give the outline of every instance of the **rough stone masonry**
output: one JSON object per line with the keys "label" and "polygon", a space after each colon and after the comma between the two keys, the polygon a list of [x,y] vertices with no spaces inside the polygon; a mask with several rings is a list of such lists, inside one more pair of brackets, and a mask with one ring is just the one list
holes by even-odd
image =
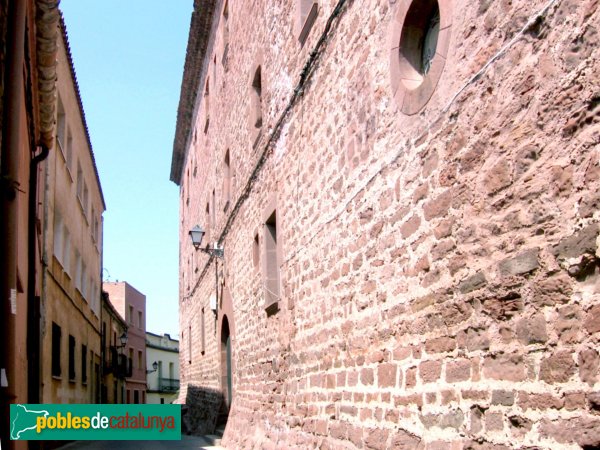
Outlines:
{"label": "rough stone masonry", "polygon": [[[323,0],[316,2],[316,17],[303,44],[299,40],[296,12],[307,4],[297,0],[241,2],[195,1],[170,177],[180,186],[180,307],[182,388],[179,401],[186,404],[186,426],[190,432],[209,432],[229,414],[223,445],[233,449],[600,449],[600,179],[599,0],[441,0],[421,3],[440,10],[439,35],[431,72],[410,80],[410,68],[393,60],[429,22],[409,0]],[[203,246],[217,242],[225,248],[223,260],[194,249],[187,232],[198,223],[206,230]]]}

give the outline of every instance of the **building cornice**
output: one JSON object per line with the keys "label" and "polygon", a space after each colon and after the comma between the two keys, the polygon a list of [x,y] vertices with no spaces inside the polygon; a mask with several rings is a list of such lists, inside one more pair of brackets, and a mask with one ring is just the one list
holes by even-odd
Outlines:
{"label": "building cornice", "polygon": [[182,81],[174,141],[171,167],[170,180],[180,186],[182,172],[191,131],[199,88],[202,82],[204,61],[211,35],[215,11],[218,0],[194,0],[194,9],[192,14]]}
{"label": "building cornice", "polygon": [[39,118],[39,143],[49,149],[53,147],[55,131],[56,93],[57,64],[56,59],[58,51],[57,42],[57,27],[59,20],[58,0],[36,0],[35,6],[37,78],[38,88]]}
{"label": "building cornice", "polygon": [[79,87],[76,72],[75,71],[66,25],[61,11],[59,15],[60,19],[60,28],[62,35],[70,71],[75,92],[80,112],[80,115],[85,133],[86,138],[95,175],[98,186],[100,196],[104,210],[106,210],[106,206],[99,175],[95,159],[94,154],[84,110]]}
{"label": "building cornice", "polygon": [[179,349],[170,348],[155,344],[151,343],[148,341],[146,341],[146,347],[158,350],[163,351],[174,353],[179,353]]}

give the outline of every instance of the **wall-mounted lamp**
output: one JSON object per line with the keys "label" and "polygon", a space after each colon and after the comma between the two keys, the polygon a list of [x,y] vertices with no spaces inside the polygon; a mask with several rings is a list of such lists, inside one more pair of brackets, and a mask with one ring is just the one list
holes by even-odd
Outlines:
{"label": "wall-mounted lamp", "polygon": [[147,374],[152,373],[157,371],[158,367],[158,363],[155,361],[154,363],[153,361],[152,368],[154,369],[150,370],[147,370],[146,372]]}
{"label": "wall-mounted lamp", "polygon": [[115,348],[122,348],[126,346],[128,341],[128,336],[126,330],[120,337],[119,339],[121,343],[121,345],[115,345]]}
{"label": "wall-mounted lamp", "polygon": [[215,243],[214,249],[207,246],[208,247],[204,248],[201,247],[203,237],[206,233],[201,226],[197,225],[189,231],[190,238],[195,249],[209,254],[210,255],[215,256],[222,259],[224,254],[222,246],[220,249]]}

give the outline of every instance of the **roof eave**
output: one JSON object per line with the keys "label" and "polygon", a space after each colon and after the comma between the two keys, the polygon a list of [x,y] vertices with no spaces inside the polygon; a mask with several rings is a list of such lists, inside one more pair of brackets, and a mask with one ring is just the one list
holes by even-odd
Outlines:
{"label": "roof eave", "polygon": [[192,14],[189,33],[177,115],[176,129],[174,139],[170,178],[175,184],[180,185],[193,118],[207,50],[210,40],[216,6],[220,0],[194,0],[194,10]]}

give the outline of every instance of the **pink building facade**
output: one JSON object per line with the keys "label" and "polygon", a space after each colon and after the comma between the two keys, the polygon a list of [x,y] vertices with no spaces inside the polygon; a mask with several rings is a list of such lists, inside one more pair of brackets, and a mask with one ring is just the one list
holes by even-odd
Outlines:
{"label": "pink building facade", "polygon": [[128,325],[127,334],[128,338],[126,346],[122,351],[127,356],[131,374],[126,380],[126,391],[124,403],[146,403],[146,377],[146,296],[126,282],[103,282],[103,290],[108,293],[110,301]]}
{"label": "pink building facade", "polygon": [[[598,28],[600,13],[597,0],[416,0],[312,1],[292,0],[243,2],[210,0],[194,2],[170,177],[180,188],[180,401],[186,404],[183,424],[196,433],[209,433],[227,418],[222,446],[233,449],[557,449],[600,448],[600,118]],[[199,224],[206,232],[201,251],[193,247],[187,234]],[[224,258],[208,254],[215,244],[223,248]]]}

